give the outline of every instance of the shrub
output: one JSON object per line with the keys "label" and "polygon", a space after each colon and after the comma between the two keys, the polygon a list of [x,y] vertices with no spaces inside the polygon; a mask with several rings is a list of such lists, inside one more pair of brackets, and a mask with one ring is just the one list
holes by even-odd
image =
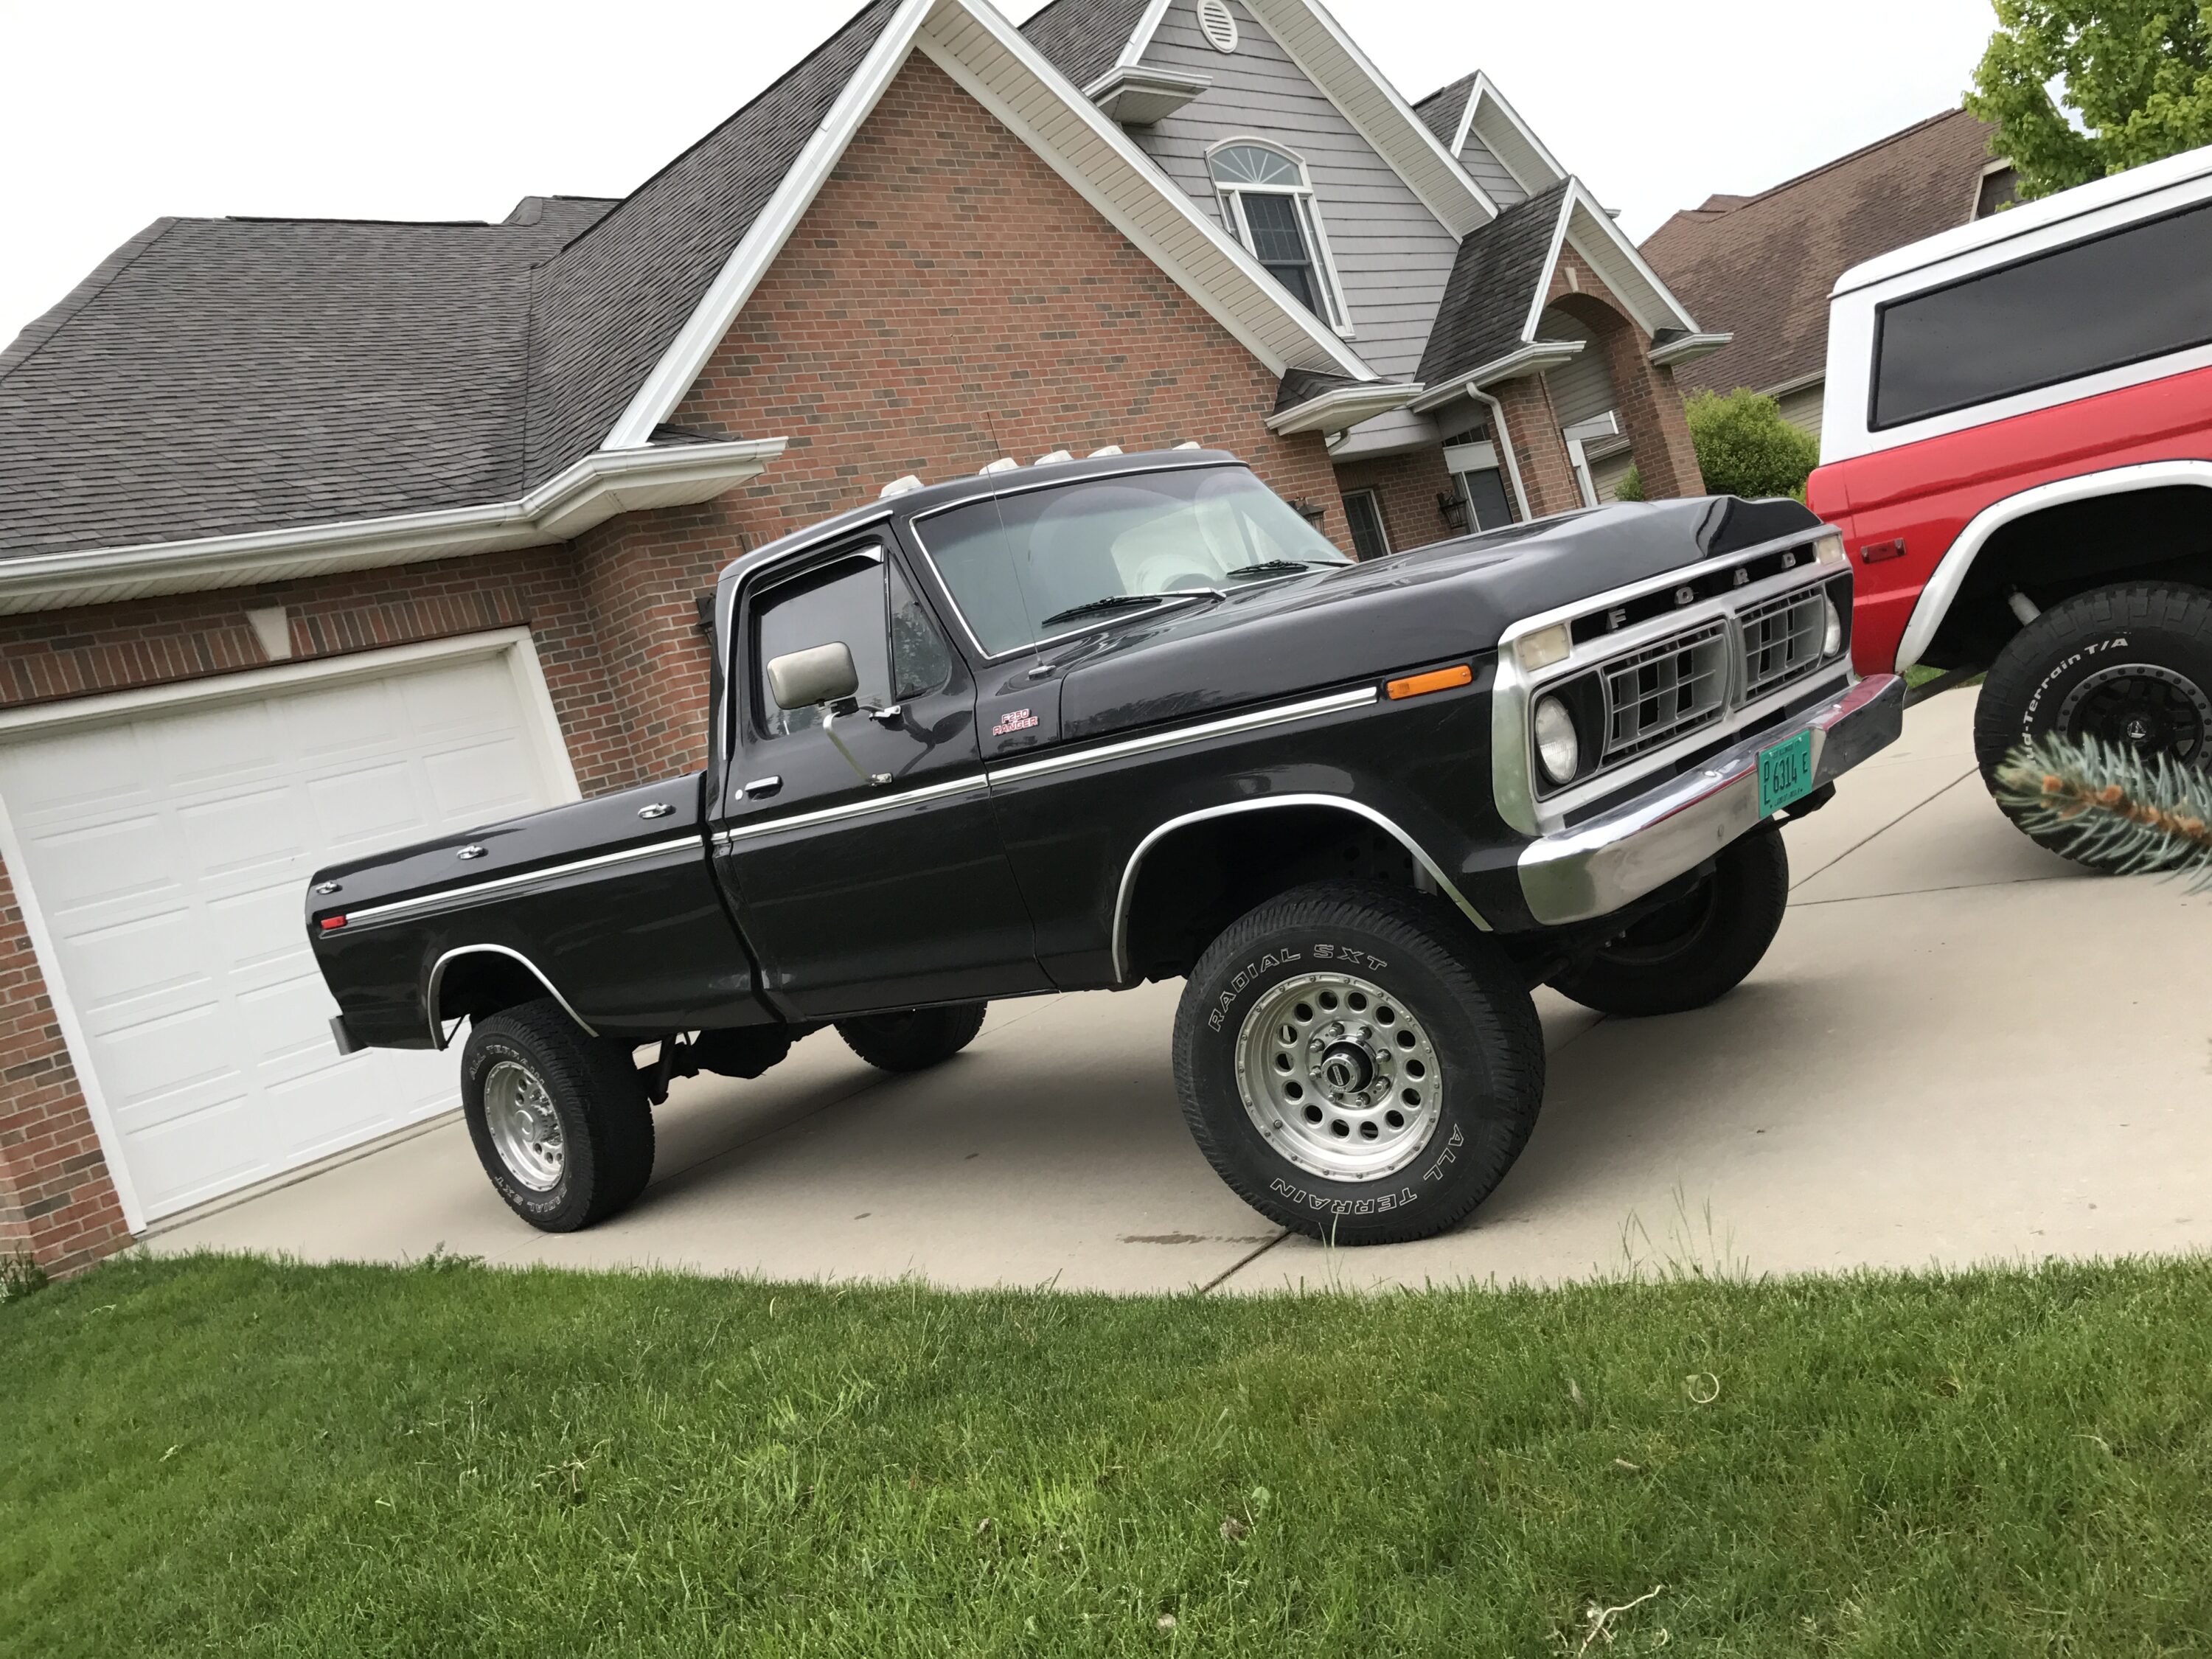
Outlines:
{"label": "shrub", "polygon": [[[1751,497],[1790,496],[1802,500],[1806,480],[1819,459],[1818,441],[1784,421],[1774,399],[1741,387],[1723,396],[1706,390],[1686,399],[1684,414],[1705,487],[1709,492]],[[1632,466],[1616,489],[1617,500],[1644,501],[1639,472]]]}
{"label": "shrub", "polygon": [[18,1251],[0,1256],[0,1304],[19,1298],[45,1286],[48,1277],[30,1255]]}

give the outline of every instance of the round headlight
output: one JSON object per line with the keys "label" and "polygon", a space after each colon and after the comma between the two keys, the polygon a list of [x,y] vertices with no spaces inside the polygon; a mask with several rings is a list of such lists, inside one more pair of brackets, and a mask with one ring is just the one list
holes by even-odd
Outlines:
{"label": "round headlight", "polygon": [[1841,647],[1843,641],[1843,625],[1841,617],[1832,598],[1824,598],[1826,624],[1822,650],[1823,659],[1834,655]]}
{"label": "round headlight", "polygon": [[1579,763],[1578,741],[1572,718],[1565,707],[1556,696],[1541,696],[1534,707],[1533,722],[1538,760],[1547,777],[1555,785],[1562,785],[1572,780]]}

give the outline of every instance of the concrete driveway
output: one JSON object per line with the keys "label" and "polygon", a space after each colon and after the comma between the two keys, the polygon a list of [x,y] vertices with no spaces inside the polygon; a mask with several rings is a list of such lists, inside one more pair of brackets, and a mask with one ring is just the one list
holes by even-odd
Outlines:
{"label": "concrete driveway", "polygon": [[1281,1234],[1230,1194],[1196,1152],[1178,1115],[1165,1051],[1178,986],[1000,1004],[970,1050],[934,1073],[898,1080],[875,1074],[823,1032],[757,1082],[693,1079],[662,1109],[654,1184],[632,1213],[584,1235],[544,1237],[509,1216],[483,1178],[457,1118],[156,1233],[151,1249],[245,1249],[323,1259],[408,1260],[438,1246],[498,1262],[598,1267],[649,1264],[792,1279],[918,1276],[946,1286],[1048,1284],[1115,1291],[1559,1279],[1671,1265],[1765,1273],[2212,1248],[2212,1011],[2204,994],[2212,902],[2169,884],[2087,877],[2019,837],[1985,798],[1970,756],[1973,693],[1958,691],[1911,710],[1903,741],[1846,780],[1832,807],[1789,830],[1794,902],[1776,946],[1747,984],[1711,1010],[1656,1021],[1605,1020],[1540,992],[1552,1063],[1546,1112],[1520,1164],[1467,1225],[1425,1243],[1343,1252]]}

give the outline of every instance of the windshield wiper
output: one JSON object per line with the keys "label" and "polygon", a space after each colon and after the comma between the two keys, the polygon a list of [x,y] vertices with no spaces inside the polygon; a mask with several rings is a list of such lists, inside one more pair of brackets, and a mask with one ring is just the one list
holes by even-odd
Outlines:
{"label": "windshield wiper", "polygon": [[1267,575],[1302,574],[1305,569],[1337,568],[1340,562],[1302,561],[1279,558],[1267,560],[1232,568],[1224,573],[1226,577],[1249,577]]}
{"label": "windshield wiper", "polygon": [[1206,589],[1192,592],[1108,595],[1047,616],[1038,626],[1047,627],[1135,605],[1154,605],[1184,598],[1205,596]]}

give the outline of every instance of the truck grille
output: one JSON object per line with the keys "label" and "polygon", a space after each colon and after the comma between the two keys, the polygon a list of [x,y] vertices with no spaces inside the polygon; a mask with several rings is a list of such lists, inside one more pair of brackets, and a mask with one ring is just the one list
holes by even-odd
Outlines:
{"label": "truck grille", "polygon": [[1742,657],[1742,701],[1749,702],[1785,685],[1816,668],[1820,662],[1826,622],[1825,588],[1816,586],[1771,599],[1739,614]]}
{"label": "truck grille", "polygon": [[1728,680],[1727,632],[1724,623],[1717,620],[1668,638],[1601,666],[1607,725],[1601,765],[1607,765],[1652,750],[1722,718],[1727,702]]}

